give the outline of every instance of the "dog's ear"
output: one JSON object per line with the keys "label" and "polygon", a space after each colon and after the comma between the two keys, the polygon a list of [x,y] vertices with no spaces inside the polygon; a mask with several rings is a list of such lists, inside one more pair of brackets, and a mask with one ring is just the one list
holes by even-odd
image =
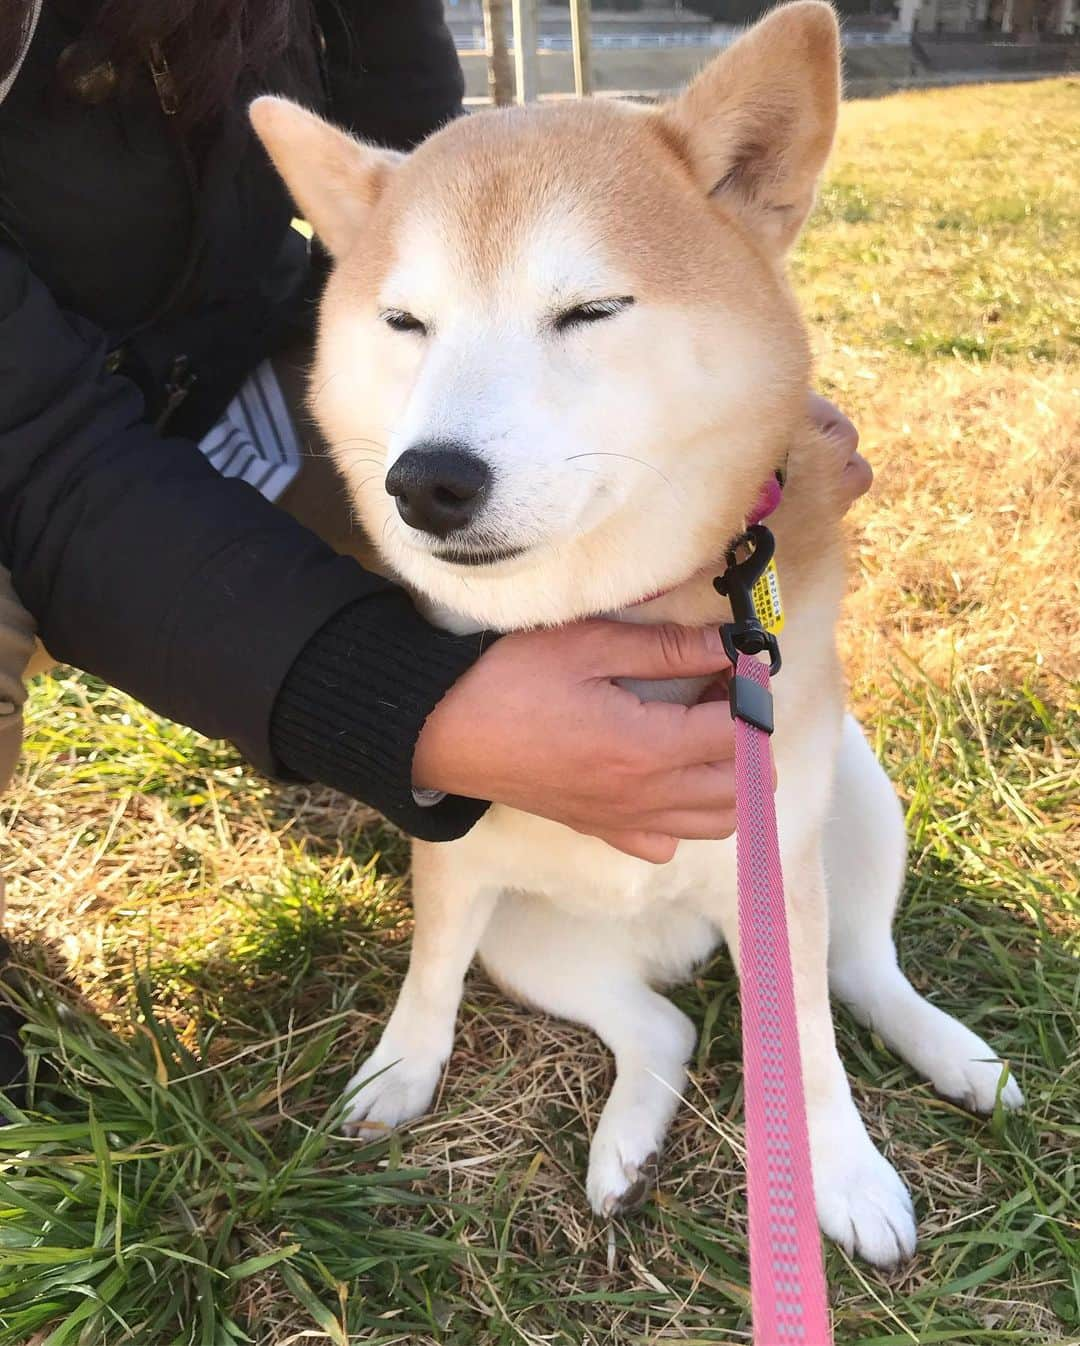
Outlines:
{"label": "dog's ear", "polygon": [[704,191],[736,210],[775,253],[783,253],[794,242],[813,204],[817,181],[827,159],[835,131],[840,89],[839,27],[831,5],[816,0],[798,0],[775,9],[705,68],[689,88],[660,114]]}
{"label": "dog's ear", "polygon": [[405,156],[360,142],[299,105],[281,97],[263,96],[253,102],[248,113],[254,128],[303,215],[327,250],[338,257],[352,244],[395,166]]}

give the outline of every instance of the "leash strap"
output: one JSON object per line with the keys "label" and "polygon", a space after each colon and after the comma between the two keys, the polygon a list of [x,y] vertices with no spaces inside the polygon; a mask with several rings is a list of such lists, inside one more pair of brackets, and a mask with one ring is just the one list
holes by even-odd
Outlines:
{"label": "leash strap", "polygon": [[773,793],[769,738],[772,728],[769,666],[740,651],[732,683],[732,712],[736,719],[736,785],[740,979],[747,1155],[751,1294],[754,1346],[832,1346],[827,1295],[815,1205],[791,960]]}

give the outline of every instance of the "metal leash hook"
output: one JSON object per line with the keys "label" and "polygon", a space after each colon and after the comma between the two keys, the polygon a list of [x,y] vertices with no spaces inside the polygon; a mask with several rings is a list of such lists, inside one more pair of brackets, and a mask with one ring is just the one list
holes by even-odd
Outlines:
{"label": "metal leash hook", "polygon": [[[764,628],[757,614],[753,594],[754,587],[768,568],[775,552],[775,540],[772,532],[759,522],[733,542],[726,555],[726,570],[712,582],[716,591],[730,600],[733,620],[720,628],[723,645],[735,671],[738,667],[740,655],[753,656],[767,651],[770,658],[769,674],[774,677],[781,669],[781,656],[776,636]],[[729,693],[732,715],[771,735],[774,729],[771,692],[735,672],[731,680]],[[738,560],[737,551],[746,545],[750,549],[743,560]]]}

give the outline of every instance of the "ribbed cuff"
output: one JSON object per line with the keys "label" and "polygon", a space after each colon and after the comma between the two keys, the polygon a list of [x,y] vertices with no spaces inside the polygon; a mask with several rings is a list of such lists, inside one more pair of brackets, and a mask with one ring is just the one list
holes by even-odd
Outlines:
{"label": "ribbed cuff", "polygon": [[452,795],[432,807],[418,806],[412,791],[412,762],[417,738],[429,714],[452,684],[474,663],[490,636],[461,637],[438,631],[421,618],[404,592],[391,589],[348,605],[323,626],[301,651],[278,692],[269,728],[274,757],[299,776],[327,784],[369,804],[408,833],[428,841],[446,841],[462,836],[482,815],[489,803]]}

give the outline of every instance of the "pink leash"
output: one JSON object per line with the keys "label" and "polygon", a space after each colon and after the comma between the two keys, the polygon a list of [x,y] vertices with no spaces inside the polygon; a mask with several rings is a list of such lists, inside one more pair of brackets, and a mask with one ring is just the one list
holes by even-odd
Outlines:
{"label": "pink leash", "polygon": [[754,1346],[832,1346],[827,1292],[816,1213],[790,950],[772,782],[769,736],[773,730],[769,667],[749,651],[769,652],[774,673],[780,667],[777,643],[758,623],[749,589],[773,556],[773,538],[759,523],[748,532],[754,549],[748,560],[737,564],[732,553],[717,588],[731,599],[734,620],[722,630],[735,667],[730,689],[732,713],[737,722],[735,744],[740,974],[746,1129],[751,1299]]}
{"label": "pink leash", "polygon": [[[742,1026],[749,1218],[750,1272],[754,1342],[761,1346],[795,1343],[805,1346],[831,1346],[827,1294],[815,1205],[785,903],[776,824],[768,733],[740,717],[736,719],[737,850]],[[769,693],[769,667],[749,655],[740,653],[735,674]]]}

